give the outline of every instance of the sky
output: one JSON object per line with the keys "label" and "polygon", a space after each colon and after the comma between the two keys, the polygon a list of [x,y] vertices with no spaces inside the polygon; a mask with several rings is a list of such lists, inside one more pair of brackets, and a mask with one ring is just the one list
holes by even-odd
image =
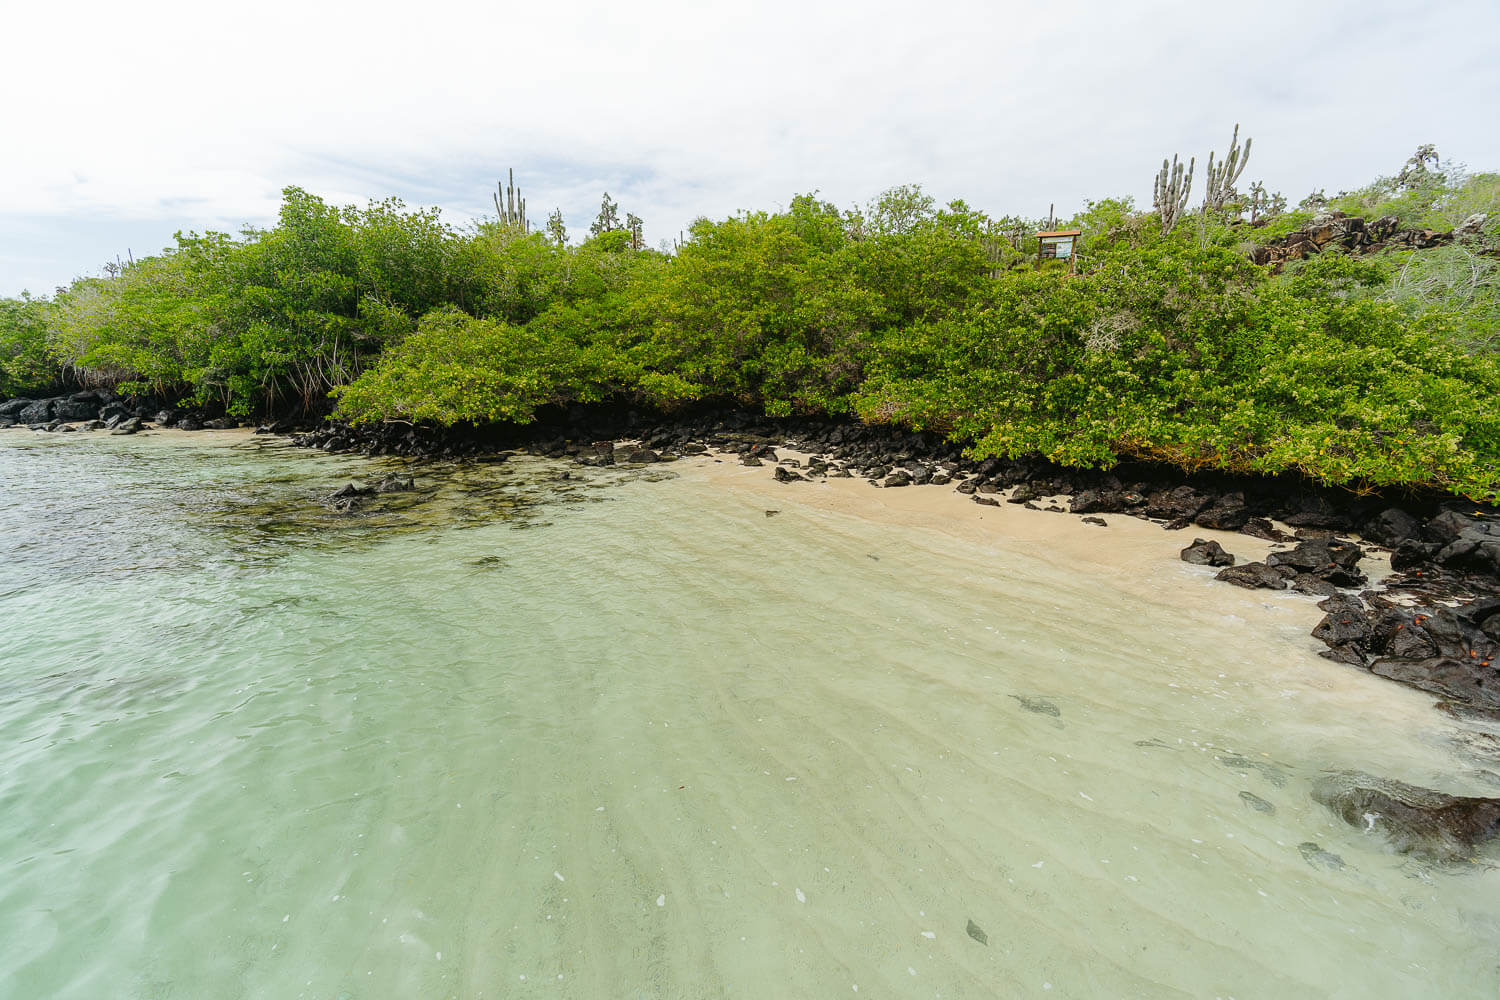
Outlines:
{"label": "sky", "polygon": [[574,239],[586,233],[604,191],[644,220],[648,243],[672,239],[696,217],[784,207],[794,195],[813,191],[843,207],[865,203],[893,184],[919,183],[942,203],[958,197],[992,215],[1069,216],[1089,199],[1130,195],[1146,207],[1163,155],[1197,156],[1196,193],[1210,148],[1224,152],[1235,124],[1255,142],[1240,188],[1257,179],[1295,201],[1318,187],[1332,193],[1396,171],[1421,142],[1474,170],[1500,170],[1499,4],[1493,0],[1333,0],[1231,4],[1205,0],[1009,0],[593,2],[261,2],[251,5],[153,0],[59,3],[12,0],[2,17],[6,46],[0,74],[0,295],[44,294],[117,258],[160,251],[179,229],[232,231],[273,222],[283,187],[297,185],[339,205],[396,196],[413,206],[438,206],[457,225],[493,212],[494,183],[513,168],[535,224],[560,207]]}

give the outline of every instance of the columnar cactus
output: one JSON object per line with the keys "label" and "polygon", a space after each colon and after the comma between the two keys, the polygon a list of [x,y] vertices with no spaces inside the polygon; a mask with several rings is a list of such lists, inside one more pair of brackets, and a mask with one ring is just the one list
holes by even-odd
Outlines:
{"label": "columnar cactus", "polygon": [[[526,203],[519,189],[513,185],[513,168],[509,172],[509,182],[503,187],[497,183],[497,192],[492,195],[500,222],[504,226],[519,228],[523,232],[529,231],[526,216]],[[501,193],[506,196],[502,204]]]}
{"label": "columnar cactus", "polygon": [[1236,122],[1229,151],[1225,158],[1215,167],[1214,152],[1210,152],[1205,197],[1203,205],[1205,211],[1219,211],[1235,197],[1235,183],[1247,164],[1253,140],[1248,138],[1242,150],[1238,144],[1238,124]]}
{"label": "columnar cactus", "polygon": [[1156,178],[1154,189],[1153,204],[1161,219],[1162,233],[1169,233],[1181,218],[1191,189],[1195,158],[1190,159],[1185,178],[1182,166],[1175,153],[1170,163],[1164,158],[1162,167]]}

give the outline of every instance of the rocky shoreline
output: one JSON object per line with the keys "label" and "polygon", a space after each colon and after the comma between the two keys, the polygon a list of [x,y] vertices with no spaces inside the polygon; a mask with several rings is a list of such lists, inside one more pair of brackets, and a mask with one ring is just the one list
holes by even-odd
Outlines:
{"label": "rocky shoreline", "polygon": [[106,389],[91,389],[49,398],[18,398],[0,401],[0,430],[18,428],[57,433],[106,430],[127,436],[153,426],[178,428],[183,430],[226,429],[241,426],[240,422],[204,409],[183,409],[157,397],[125,397]]}
{"label": "rocky shoreline", "polygon": [[[1486,722],[1500,722],[1500,510],[1444,495],[1366,496],[1283,477],[1272,479],[1184,471],[1156,464],[1124,463],[1108,471],[1063,468],[1040,458],[971,460],[938,435],[827,419],[773,419],[736,410],[705,408],[667,416],[609,405],[552,410],[532,424],[442,428],[392,423],[359,428],[333,421],[298,428],[289,422],[261,425],[257,432],[287,434],[300,447],[422,460],[466,458],[517,450],[589,466],[650,465],[711,452],[747,466],[765,466],[786,487],[825,478],[864,478],[875,488],[944,487],[989,507],[1005,503],[1075,516],[1107,529],[1106,515],[1147,519],[1174,531],[1197,527],[1245,534],[1274,544],[1264,561],[1244,563],[1218,543],[1195,539],[1180,552],[1185,561],[1221,568],[1216,579],[1242,587],[1297,591],[1319,597],[1324,616],[1311,633],[1327,646],[1324,656],[1435,696],[1445,711]],[[1447,856],[1500,833],[1500,799],[1457,799],[1362,775],[1338,793],[1352,802],[1381,802],[1396,847]],[[53,432],[95,429],[126,435],[156,425],[192,429],[239,426],[233,419],[173,411],[155,400],[125,401],[99,391],[42,401],[14,400],[0,404],[0,424]],[[1372,589],[1360,565],[1373,549],[1389,552],[1393,573]],[[410,487],[394,482],[371,487],[372,492]],[[1339,798],[1335,813],[1352,815]],[[333,498],[353,506],[359,497]]]}

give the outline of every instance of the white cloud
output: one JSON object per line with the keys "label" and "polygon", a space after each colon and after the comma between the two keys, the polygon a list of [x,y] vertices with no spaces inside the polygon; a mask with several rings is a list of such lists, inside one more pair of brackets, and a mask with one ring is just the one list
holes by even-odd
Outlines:
{"label": "white cloud", "polygon": [[815,189],[843,205],[908,180],[997,213],[1071,212],[1084,198],[1126,193],[1148,200],[1151,173],[1165,152],[1199,156],[1224,145],[1234,121],[1257,140],[1248,173],[1296,199],[1314,187],[1352,186],[1395,168],[1420,141],[1481,167],[1500,167],[1500,137],[1480,121],[1500,88],[1500,73],[1479,48],[1500,26],[1493,2],[1312,4],[1275,0],[1258,6],[1078,0],[1065,4],[964,2],[560,3],[263,3],[251,6],[148,1],[26,6],[6,15],[7,57],[0,70],[9,151],[0,157],[0,294],[48,272],[48,287],[96,264],[97,247],[84,237],[66,268],[67,247],[51,247],[54,263],[25,266],[37,224],[83,233],[95,221],[140,251],[167,243],[175,226],[233,229],[273,218],[280,188],[295,183],[339,203],[396,194],[464,218],[487,210],[492,181],[514,165],[535,220],[561,205],[576,235],[588,224],[603,188],[646,219],[650,239],[672,236],[693,217],[784,204],[793,193]]}

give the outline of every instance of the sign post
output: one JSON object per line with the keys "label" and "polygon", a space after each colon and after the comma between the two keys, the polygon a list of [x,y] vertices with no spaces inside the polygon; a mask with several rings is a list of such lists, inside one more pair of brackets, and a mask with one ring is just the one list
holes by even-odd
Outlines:
{"label": "sign post", "polygon": [[1067,230],[1045,231],[1037,233],[1039,244],[1038,250],[1037,267],[1041,267],[1041,261],[1051,259],[1068,261],[1070,275],[1075,273],[1075,241],[1082,230]]}

